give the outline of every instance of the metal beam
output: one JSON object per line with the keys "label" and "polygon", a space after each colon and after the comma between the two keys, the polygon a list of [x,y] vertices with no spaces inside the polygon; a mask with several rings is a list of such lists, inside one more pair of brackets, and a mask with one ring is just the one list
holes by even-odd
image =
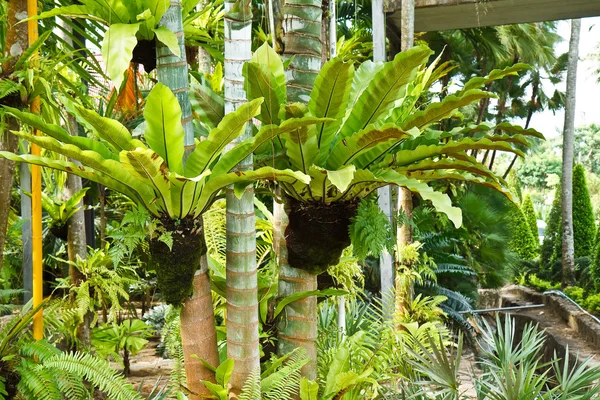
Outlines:
{"label": "metal beam", "polygon": [[[415,32],[421,32],[471,28],[489,26],[571,19],[600,16],[600,1],[596,0],[459,0],[415,0]],[[386,9],[388,13],[388,20],[393,30],[398,31],[401,24],[401,0],[387,0]]]}

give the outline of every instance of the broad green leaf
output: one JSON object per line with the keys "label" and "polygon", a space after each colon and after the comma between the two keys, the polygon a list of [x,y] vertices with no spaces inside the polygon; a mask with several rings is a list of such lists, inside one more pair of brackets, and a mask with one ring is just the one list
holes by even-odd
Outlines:
{"label": "broad green leaf", "polygon": [[443,119],[451,117],[460,107],[464,107],[485,98],[496,98],[494,94],[476,89],[465,91],[457,94],[446,96],[442,101],[429,104],[424,110],[413,113],[404,121],[394,121],[399,125],[403,127],[403,129],[408,130],[414,127],[423,129],[432,124],[440,121]]}
{"label": "broad green leaf", "polygon": [[105,186],[121,193],[127,196],[140,204],[144,205],[152,214],[157,215],[157,209],[152,201],[154,196],[149,194],[149,188],[144,184],[140,182],[134,187],[130,187],[111,176],[111,174],[105,174],[88,167],[81,166],[71,162],[44,157],[25,155],[20,156],[9,152],[0,152],[0,158],[8,159],[17,162],[21,162],[45,167],[73,174]]}
{"label": "broad green leaf", "polygon": [[264,167],[254,170],[239,172],[234,172],[217,176],[211,176],[207,183],[206,183],[196,207],[195,215],[199,215],[207,209],[218,192],[222,189],[230,185],[238,184],[242,186],[261,180],[269,180],[286,183],[293,183],[300,181],[307,185],[310,180],[309,177],[301,172],[289,170],[279,170],[269,167]]}
{"label": "broad green leaf", "polygon": [[322,119],[311,117],[304,117],[300,118],[292,118],[285,121],[279,126],[275,125],[270,125],[262,126],[258,133],[254,136],[237,145],[221,157],[212,170],[215,175],[229,172],[234,167],[260,147],[269,143],[275,138],[283,134],[297,129],[315,124],[322,121]]}
{"label": "broad green leaf", "polygon": [[[301,126],[296,129],[290,131],[282,135],[288,158],[293,168],[301,171],[306,174],[309,168],[313,163],[318,153],[317,139],[314,126]],[[286,107],[286,112],[300,119],[303,115],[302,108],[293,104]]]}
{"label": "broad green leaf", "polygon": [[381,62],[374,62],[369,60],[362,63],[355,72],[352,83],[348,106],[348,110],[352,109],[365,89],[369,86],[374,77],[385,67],[385,63]]}
{"label": "broad green leaf", "polygon": [[347,190],[342,195],[337,196],[335,200],[339,201],[343,199],[348,201],[365,195],[380,187],[391,184],[404,187],[415,193],[418,193],[423,199],[431,201],[433,205],[438,211],[446,214],[456,227],[460,227],[462,223],[462,213],[460,208],[452,206],[451,198],[444,193],[435,191],[427,184],[416,179],[408,177],[392,170],[381,170],[377,171],[361,170],[356,170],[353,181]]}
{"label": "broad green leaf", "polygon": [[494,142],[487,137],[480,139],[465,138],[458,141],[452,141],[447,144],[420,146],[414,149],[408,150],[401,150],[395,153],[394,156],[387,156],[383,164],[392,163],[397,166],[406,166],[418,161],[441,155],[450,155],[468,150],[494,150],[512,152],[524,158],[524,153],[510,145],[510,143],[498,142]]}
{"label": "broad green leaf", "polygon": [[94,129],[94,133],[100,138],[105,140],[119,152],[123,150],[132,150],[137,147],[146,147],[143,143],[136,139],[133,139],[128,129],[119,122],[113,119],[101,116],[95,112],[87,109],[77,104],[75,107],[82,118]]}
{"label": "broad green leaf", "polygon": [[160,21],[162,17],[169,7],[171,3],[164,0],[144,0],[143,5],[149,9],[151,13],[155,18],[156,21]]}
{"label": "broad green leaf", "polygon": [[337,188],[341,192],[345,191],[353,180],[356,169],[355,165],[350,165],[335,171],[327,171],[327,177],[331,184]]}
{"label": "broad green leaf", "polygon": [[356,103],[352,108],[348,117],[341,129],[340,134],[342,138],[348,137],[372,124],[377,123],[381,118],[385,118],[397,101],[404,96],[404,92],[408,82],[415,77],[418,69],[421,65],[425,64],[432,52],[428,47],[418,46],[398,54],[392,62],[386,63],[370,82],[368,86],[359,97]]}
{"label": "broad green leaf", "polygon": [[169,171],[166,162],[157,153],[150,149],[144,149],[138,148],[131,151],[121,151],[120,157],[121,164],[125,170],[138,179],[148,185],[153,187],[155,196],[158,202],[157,207],[170,216],[176,218],[178,215],[173,208],[170,196],[170,190],[171,186],[168,177]]}
{"label": "broad green leaf", "polygon": [[316,128],[317,134],[317,145],[321,152],[327,154],[334,136],[341,124],[342,119],[345,114],[350,93],[354,72],[354,68],[352,64],[336,58],[329,61],[324,65],[315,81],[314,88],[311,94],[308,106],[309,110],[313,116],[318,117],[333,118],[331,122],[318,124]]}
{"label": "broad green leaf", "polygon": [[287,305],[294,302],[305,298],[314,296],[318,297],[335,296],[340,296],[348,294],[348,292],[344,290],[336,289],[326,289],[322,290],[318,290],[298,292],[292,295],[282,298],[276,306],[273,315],[274,319],[280,314]]}
{"label": "broad green leaf", "polygon": [[117,88],[121,86],[124,73],[129,66],[133,54],[133,50],[137,43],[136,34],[140,28],[140,24],[128,24],[118,23],[110,25],[105,34],[101,50],[104,64],[106,64],[107,74]]}
{"label": "broad green leaf", "polygon": [[181,53],[177,37],[174,33],[164,26],[159,26],[161,27],[154,28],[153,31],[156,35],[156,38],[161,42],[168,47],[171,52],[177,57],[181,57]]}
{"label": "broad green leaf", "polygon": [[399,143],[402,139],[411,137],[410,133],[403,130],[392,124],[387,124],[378,129],[372,125],[364,129],[359,131],[351,136],[337,142],[332,149],[327,161],[327,168],[333,170],[345,165],[354,164],[358,169],[362,169],[389,151],[395,145]]}
{"label": "broad green leaf", "polygon": [[507,67],[503,69],[496,69],[492,70],[488,76],[484,77],[475,77],[470,79],[464,86],[462,90],[464,92],[468,91],[468,90],[480,88],[496,80],[501,79],[509,75],[518,76],[518,73],[524,70],[531,68],[528,64],[518,63],[511,66]]}
{"label": "broad green leaf", "polygon": [[199,84],[195,84],[190,92],[190,100],[194,114],[197,114],[198,119],[212,129],[216,128],[223,118],[225,114],[224,111],[224,101],[223,97],[217,94],[205,85]]}
{"label": "broad green leaf", "polygon": [[335,385],[337,376],[341,375],[343,373],[347,372],[350,368],[350,354],[349,350],[345,347],[339,347],[335,354],[333,359],[330,364],[328,373],[326,379],[324,390],[323,392],[327,395],[334,394]]}
{"label": "broad green leaf", "polygon": [[494,180],[486,180],[479,176],[475,176],[467,173],[442,170],[437,170],[433,171],[418,171],[411,174],[414,178],[424,182],[429,182],[445,180],[453,180],[473,183],[493,189],[501,193],[511,201],[514,201],[510,191]]}
{"label": "broad green leaf", "polygon": [[4,107],[7,111],[18,119],[31,127],[43,132],[61,142],[77,146],[83,150],[90,150],[96,152],[106,159],[118,159],[117,154],[112,152],[105,146],[101,143],[90,138],[78,136],[71,136],[69,132],[57,125],[49,124],[37,115],[32,113],[24,112],[14,108]]}
{"label": "broad green leaf", "polygon": [[[100,22],[106,25],[110,24],[106,18],[110,14],[106,14],[105,16],[94,15],[89,7],[85,5],[70,5],[68,6],[60,7],[56,7],[48,11],[40,13],[40,14],[27,19],[36,20],[44,19],[52,17],[59,16],[70,18],[84,18]],[[128,22],[126,21],[117,21],[120,22]]]}
{"label": "broad green leaf", "polygon": [[513,134],[518,134],[528,136],[532,136],[541,139],[545,139],[544,135],[533,128],[524,129],[523,127],[509,123],[510,122],[504,122],[497,125],[493,130],[498,130]]}
{"label": "broad green leaf", "polygon": [[300,400],[318,400],[318,391],[319,387],[317,382],[311,381],[306,378],[300,378]]}
{"label": "broad green leaf", "polygon": [[261,65],[252,62],[244,64],[243,75],[245,78],[244,88],[249,100],[260,98],[264,98],[265,100],[261,108],[261,112],[258,119],[265,124],[279,124],[280,120],[278,114],[280,106],[282,103],[274,88],[273,78]]}
{"label": "broad green leaf", "polygon": [[196,144],[196,148],[189,156],[186,163],[184,175],[189,177],[200,175],[205,169],[210,169],[217,160],[225,148],[225,146],[238,137],[245,131],[247,123],[260,112],[260,106],[263,99],[256,99],[248,103],[243,104],[240,108],[233,112],[226,115],[216,128],[212,130],[207,138],[203,141]]}
{"label": "broad green leaf", "polygon": [[184,139],[185,135],[181,121],[181,109],[177,100],[169,88],[161,83],[157,83],[147,97],[144,115],[146,122],[146,129],[144,137],[150,148],[160,155],[166,162],[169,170],[176,173],[183,174]]}
{"label": "broad green leaf", "polygon": [[415,164],[410,164],[404,167],[395,168],[396,171],[404,174],[408,174],[419,171],[445,170],[450,171],[454,170],[470,172],[480,176],[494,180],[498,180],[497,176],[485,166],[478,162],[471,162],[460,160],[456,160],[449,158],[443,158],[437,161],[429,159],[414,163]]}
{"label": "broad green leaf", "polygon": [[272,88],[280,104],[285,104],[287,98],[286,89],[285,68],[280,56],[269,46],[267,42],[266,42],[258,48],[254,53],[251,59],[251,62],[256,63],[265,69],[271,76],[269,80],[273,86]]}
{"label": "broad green leaf", "polygon": [[75,193],[64,203],[65,205],[65,209],[74,209],[85,196],[86,192],[91,188],[87,187],[80,190]]}
{"label": "broad green leaf", "polygon": [[229,358],[222,362],[216,370],[215,376],[217,383],[226,388],[229,381],[234,368],[234,360]]}
{"label": "broad green leaf", "polygon": [[228,400],[228,393],[227,389],[221,386],[222,385],[215,384],[209,381],[203,380],[201,381],[214,397],[211,397],[220,400]]}

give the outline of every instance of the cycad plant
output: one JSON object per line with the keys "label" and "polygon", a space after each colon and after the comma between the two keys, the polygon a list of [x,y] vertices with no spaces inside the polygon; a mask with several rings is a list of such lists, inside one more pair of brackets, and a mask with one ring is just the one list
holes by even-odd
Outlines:
{"label": "cycad plant", "polygon": [[[264,52],[265,56],[255,57],[246,67],[246,92],[251,99],[259,97],[265,98],[259,118],[265,123],[279,123],[291,118],[331,118],[312,126],[306,126],[280,136],[267,146],[257,160],[265,164],[298,170],[311,177],[310,183],[280,183],[289,222],[285,231],[286,254],[280,254],[280,269],[287,262],[293,271],[283,286],[302,291],[326,268],[337,263],[342,252],[350,243],[348,228],[360,200],[379,187],[390,184],[406,187],[432,203],[437,210],[446,214],[456,227],[461,225],[461,210],[452,206],[449,196],[432,188],[428,182],[450,179],[475,182],[502,191],[503,181],[466,152],[470,150],[492,150],[507,151],[522,155],[514,144],[529,146],[527,135],[541,136],[538,132],[525,130],[505,123],[495,128],[485,125],[457,128],[447,132],[429,128],[442,119],[459,116],[458,109],[494,95],[479,89],[489,82],[517,72],[525,67],[521,64],[501,71],[495,70],[488,77],[473,78],[463,89],[439,102],[431,102],[419,110],[417,106],[422,94],[440,75],[435,63],[427,67],[427,62],[432,52],[427,47],[420,46],[401,53],[390,63],[364,63],[355,71],[353,65],[338,59],[331,60],[324,65],[317,77],[307,105],[287,102],[283,63],[273,51]],[[279,335],[280,352],[285,353],[300,344],[313,349],[315,308],[293,303],[287,307],[288,320],[281,320]],[[505,132],[492,136],[493,129]],[[315,353],[308,348],[309,357]]]}

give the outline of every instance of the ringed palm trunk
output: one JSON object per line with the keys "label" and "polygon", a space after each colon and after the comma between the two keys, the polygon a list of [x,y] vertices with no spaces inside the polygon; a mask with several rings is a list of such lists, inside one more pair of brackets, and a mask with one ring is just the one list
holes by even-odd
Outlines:
{"label": "ringed palm trunk", "polygon": [[[9,73],[13,71],[15,61],[28,46],[27,24],[23,23],[19,24],[18,16],[27,16],[27,0],[10,0],[8,4],[7,27],[5,45],[3,51],[4,55],[10,55],[16,58],[2,65],[2,70]],[[2,265],[3,251],[5,242],[13,183],[13,179],[15,167],[15,162],[3,159],[0,162],[0,269]],[[13,117],[7,117],[6,130],[0,130],[0,150],[12,152],[16,152],[18,145],[18,139],[15,135],[9,134],[9,130],[19,130],[18,122]],[[15,104],[13,106],[20,106]]]}
{"label": "ringed palm trunk", "polygon": [[[184,302],[181,313],[181,333],[187,383],[188,388],[193,394],[190,399],[196,400],[209,393],[200,380],[215,381],[214,375],[211,370],[205,367],[195,355],[207,361],[214,366],[219,365],[219,360],[214,319],[214,315],[208,270],[207,265],[198,265],[198,270],[194,276],[192,297]],[[185,134],[186,155],[192,150],[194,142],[191,107],[188,95],[189,87],[187,62],[185,58],[185,52],[182,15],[181,0],[171,0],[169,8],[160,21],[160,25],[164,26],[176,34],[179,45],[181,58],[170,52],[168,47],[157,41],[157,72],[158,80],[170,88],[178,100],[182,111],[181,119]]]}
{"label": "ringed palm trunk", "polygon": [[573,281],[574,275],[574,247],[573,224],[573,195],[572,190],[573,180],[574,146],[574,133],[576,98],[576,93],[577,71],[579,51],[579,41],[581,25],[581,20],[577,19],[571,21],[571,36],[569,46],[567,73],[565,115],[563,135],[562,193],[562,280],[561,285],[563,289]]}
{"label": "ringed palm trunk", "polygon": [[[413,212],[413,206],[412,193],[408,188],[400,187],[398,194],[398,208],[403,211],[406,218],[406,223],[398,226],[398,230],[397,234],[398,238],[398,253],[402,247],[412,244],[413,240],[412,229],[410,223]],[[402,0],[401,29],[401,50],[405,51],[413,47],[414,41],[414,0]],[[396,313],[401,314],[406,313],[412,297],[412,283],[404,284],[401,283],[403,279],[396,277]],[[402,260],[398,260],[398,266]]]}
{"label": "ringed palm trunk", "polygon": [[[283,58],[293,57],[290,66],[286,72],[288,101],[308,103],[315,79],[321,69],[322,40],[322,0],[283,0]],[[301,374],[308,379],[317,379],[316,363],[317,353],[316,349],[317,329],[317,297],[308,297],[288,304],[278,324],[278,354],[283,355],[299,347],[304,348],[310,360],[302,369]],[[279,270],[278,296],[282,298],[299,292],[317,290],[317,275],[288,266],[285,231],[289,222],[285,205],[276,203],[274,218],[276,222],[276,241],[278,242]]]}
{"label": "ringed palm trunk", "polygon": [[[251,374],[260,372],[256,247],[255,217],[254,212],[254,186],[248,184],[240,200],[236,197],[232,186],[226,189],[226,297],[227,353],[229,358],[234,359],[234,367],[230,382],[230,397],[236,398]],[[244,89],[243,66],[251,57],[252,14],[250,10],[250,3],[246,1],[225,2],[225,48],[224,71],[225,114],[232,112],[247,101]],[[250,155],[235,168],[239,171],[251,170],[253,159]],[[249,123],[244,134],[230,144],[229,148],[252,136],[252,128]]]}
{"label": "ringed palm trunk", "polygon": [[[303,376],[311,380],[315,380],[317,375],[317,350],[316,346],[317,334],[317,297],[311,296],[291,303],[284,308],[284,318],[280,318],[278,325],[278,354],[281,356],[289,353],[295,349],[300,347],[304,348],[310,361],[304,365],[301,372]],[[278,245],[278,257],[279,271],[278,294],[281,299],[299,292],[317,290],[317,275],[290,266],[287,259],[288,253],[285,232],[289,223],[288,210],[285,204],[274,208],[275,229],[277,233],[275,239]]]}

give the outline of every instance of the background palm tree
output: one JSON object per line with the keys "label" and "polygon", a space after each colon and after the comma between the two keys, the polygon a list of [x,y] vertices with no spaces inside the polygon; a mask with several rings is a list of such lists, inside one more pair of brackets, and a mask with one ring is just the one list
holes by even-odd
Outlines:
{"label": "background palm tree", "polygon": [[569,46],[569,50],[567,72],[567,85],[565,111],[565,117],[563,133],[563,153],[562,176],[562,245],[562,278],[561,285],[563,289],[573,281],[574,277],[574,247],[573,224],[573,177],[572,173],[574,160],[574,127],[575,123],[577,68],[579,53],[579,41],[581,26],[581,20],[571,20],[571,36]]}

